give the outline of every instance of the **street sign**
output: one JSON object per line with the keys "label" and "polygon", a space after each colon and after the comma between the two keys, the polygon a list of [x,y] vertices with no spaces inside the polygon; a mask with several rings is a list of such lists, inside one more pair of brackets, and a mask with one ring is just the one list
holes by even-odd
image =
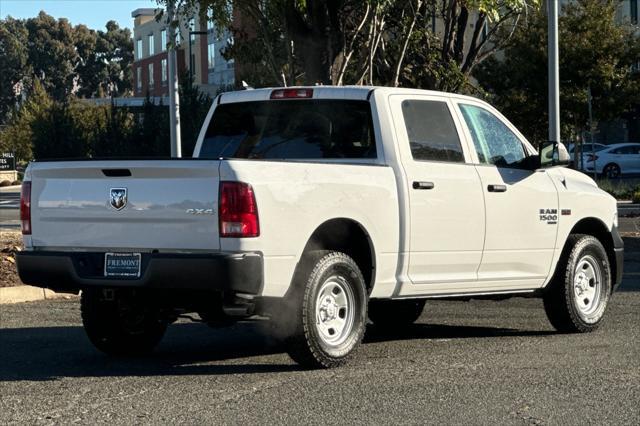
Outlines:
{"label": "street sign", "polygon": [[15,159],[15,155],[12,153],[0,153],[0,171],[15,171],[16,169]]}

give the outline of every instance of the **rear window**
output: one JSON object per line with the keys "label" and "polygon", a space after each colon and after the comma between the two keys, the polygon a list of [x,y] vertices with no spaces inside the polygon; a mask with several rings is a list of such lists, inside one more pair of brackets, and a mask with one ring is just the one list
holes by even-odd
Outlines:
{"label": "rear window", "polygon": [[369,102],[363,101],[327,100],[276,100],[222,104],[216,108],[202,144],[199,158],[279,159],[349,159],[376,158],[376,148]]}

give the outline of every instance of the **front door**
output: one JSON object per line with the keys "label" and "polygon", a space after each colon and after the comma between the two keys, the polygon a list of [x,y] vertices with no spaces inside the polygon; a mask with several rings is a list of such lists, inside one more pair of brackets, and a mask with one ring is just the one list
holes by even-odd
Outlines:
{"label": "front door", "polygon": [[478,273],[479,281],[504,282],[505,287],[534,287],[542,285],[549,273],[553,256],[558,224],[558,193],[552,178],[543,170],[532,171],[526,158],[533,154],[504,118],[480,104],[475,104],[471,101],[459,101],[458,106],[475,149],[476,167],[481,180],[486,208],[486,234],[482,260]]}
{"label": "front door", "polygon": [[427,286],[406,289],[405,294],[417,294],[427,292],[447,292],[452,290],[451,283],[473,287],[477,279],[477,271],[481,261],[485,224],[483,195],[478,174],[469,160],[469,153],[459,135],[462,125],[452,113],[452,104],[447,99],[434,96],[398,96],[391,96],[391,103],[402,163],[405,171],[409,195],[410,217],[408,233],[409,243],[409,260],[408,275],[413,284],[426,284]]}

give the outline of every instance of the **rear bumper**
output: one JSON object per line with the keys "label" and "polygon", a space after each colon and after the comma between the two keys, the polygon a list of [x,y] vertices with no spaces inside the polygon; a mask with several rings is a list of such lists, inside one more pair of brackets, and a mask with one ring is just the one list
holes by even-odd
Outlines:
{"label": "rear bumper", "polygon": [[84,288],[96,287],[111,288],[143,288],[215,290],[215,291],[260,294],[263,283],[263,261],[261,253],[176,254],[172,253],[142,253],[140,278],[105,277],[103,273],[104,261],[104,252],[51,252],[25,251],[17,254],[17,267],[21,280],[26,284],[47,288],[57,291],[75,292]]}

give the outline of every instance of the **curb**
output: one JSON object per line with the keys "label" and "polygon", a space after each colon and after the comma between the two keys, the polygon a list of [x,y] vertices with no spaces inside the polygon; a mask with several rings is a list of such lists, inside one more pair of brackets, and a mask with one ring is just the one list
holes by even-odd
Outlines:
{"label": "curb", "polygon": [[15,193],[20,193],[21,191],[21,185],[11,185],[13,186],[1,187],[0,192]]}
{"label": "curb", "polygon": [[0,288],[0,304],[10,304],[36,301],[60,299],[66,299],[68,300],[77,298],[78,296],[72,294],[60,293],[56,293],[48,289],[44,289],[37,287],[22,285],[23,286],[5,287]]}

